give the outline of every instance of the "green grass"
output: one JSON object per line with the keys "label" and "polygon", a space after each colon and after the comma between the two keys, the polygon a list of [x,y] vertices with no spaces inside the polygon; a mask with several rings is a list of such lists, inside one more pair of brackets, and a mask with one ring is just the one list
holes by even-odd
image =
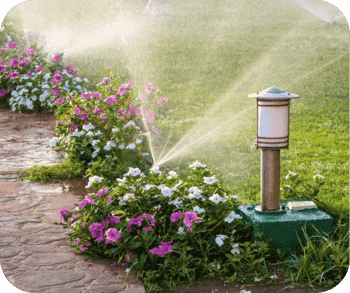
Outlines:
{"label": "green grass", "polygon": [[[311,183],[313,175],[320,174],[327,180],[318,197],[323,203],[318,207],[335,218],[333,227],[334,239],[333,255],[343,245],[348,248],[348,242],[341,239],[348,239],[349,219],[349,53],[348,30],[338,27],[326,27],[326,23],[316,18],[305,19],[305,13],[294,7],[297,14],[282,12],[280,17],[262,8],[262,4],[249,1],[245,5],[252,5],[250,10],[256,9],[264,12],[255,21],[250,14],[242,13],[235,18],[227,11],[228,4],[223,0],[214,10],[210,1],[203,1],[204,5],[190,7],[185,11],[179,8],[174,10],[175,16],[150,36],[151,43],[146,46],[142,38],[133,51],[127,47],[122,48],[117,40],[109,45],[101,46],[98,51],[88,50],[71,55],[66,59],[68,63],[81,69],[81,73],[91,81],[91,91],[104,75],[99,71],[107,66],[116,66],[116,72],[122,75],[125,81],[137,79],[135,83],[142,94],[144,83],[150,82],[163,91],[164,97],[169,100],[167,118],[158,125],[165,142],[169,134],[174,135],[165,149],[164,154],[189,131],[194,136],[197,125],[203,134],[214,128],[206,117],[214,117],[218,126],[243,110],[252,107],[244,116],[235,120],[231,128],[226,127],[213,138],[200,145],[191,147],[191,151],[166,163],[161,167],[181,173],[197,159],[210,169],[223,175],[224,187],[243,198],[243,204],[260,203],[260,151],[252,148],[256,131],[256,100],[247,98],[247,95],[274,85],[301,96],[291,101],[290,116],[290,150],[281,150],[281,185],[289,170],[301,174]],[[83,172],[69,164],[64,163],[49,167],[35,167],[25,170],[29,179],[34,181],[61,180],[82,176]],[[315,272],[319,276],[323,273],[307,261],[316,249],[309,243],[306,255],[299,264],[299,268],[303,268],[298,280],[305,279],[308,271]],[[130,63],[145,69],[134,76],[124,67]],[[275,18],[274,22],[269,21],[271,14]],[[327,254],[320,254],[320,261]],[[222,100],[221,106],[215,103]],[[211,107],[218,107],[210,112]]]}

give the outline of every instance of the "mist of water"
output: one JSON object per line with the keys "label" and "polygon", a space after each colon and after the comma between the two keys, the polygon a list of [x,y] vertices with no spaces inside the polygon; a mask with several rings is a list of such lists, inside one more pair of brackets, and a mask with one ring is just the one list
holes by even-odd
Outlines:
{"label": "mist of water", "polygon": [[[225,93],[217,97],[215,102],[206,108],[203,114],[194,116],[194,126],[185,133],[182,133],[180,139],[172,146],[170,142],[171,136],[167,136],[160,152],[156,152],[152,142],[155,138],[148,125],[143,122],[145,127],[151,134],[148,139],[153,162],[157,165],[161,165],[184,155],[190,150],[204,149],[205,145],[212,143],[225,143],[226,139],[235,140],[238,131],[250,131],[256,124],[256,99],[247,98],[248,94],[262,90],[274,85],[288,91],[292,91],[292,85],[303,76],[307,76],[322,68],[304,68],[304,64],[314,55],[320,54],[317,47],[305,38],[296,42],[296,38],[305,33],[304,22],[310,19],[296,17],[289,30],[273,41],[257,59],[244,69],[241,75],[233,79],[225,88]],[[32,17],[39,8],[38,3],[44,5],[42,0],[34,0],[26,5],[18,5],[24,27],[28,31],[41,33],[47,42],[45,50],[52,52],[63,52],[67,55],[90,50],[98,52],[101,47],[112,44],[115,48],[116,58],[123,58],[139,96],[144,92],[144,85],[149,82],[156,83],[157,75],[150,69],[148,60],[153,53],[152,45],[158,43],[160,32],[165,32],[162,28],[171,21],[173,7],[168,2],[151,0],[145,1],[110,1],[108,8],[102,15],[89,16],[88,21],[73,26],[70,19],[76,10],[71,9],[71,14],[67,11],[67,17],[62,19],[62,13],[55,18],[50,26],[45,27],[38,25],[45,20],[39,17],[39,24],[35,25]],[[225,36],[225,23],[220,19],[229,19],[233,24],[245,19],[249,6],[244,0],[232,1],[232,6],[216,11],[207,10],[202,19],[218,12],[216,27],[212,30],[214,37],[210,39],[201,63],[205,67],[212,59]],[[296,3],[312,14],[328,22],[344,16],[334,6],[318,1],[309,1],[310,5],[304,5],[302,1],[295,0]],[[191,24],[182,21],[179,15],[186,16],[190,19],[191,15],[185,8],[173,19],[186,29],[179,30],[178,39],[188,38],[188,33],[192,31]],[[196,74],[190,78],[195,83],[205,82],[205,75]],[[329,54],[324,63],[329,64],[338,58]],[[197,5],[201,4],[193,1],[186,4]],[[168,64],[159,64],[159,68]],[[141,116],[146,119],[144,111]],[[171,96],[168,102],[171,106]],[[250,41],[254,42],[253,35]],[[232,49],[236,48],[233,43]]]}

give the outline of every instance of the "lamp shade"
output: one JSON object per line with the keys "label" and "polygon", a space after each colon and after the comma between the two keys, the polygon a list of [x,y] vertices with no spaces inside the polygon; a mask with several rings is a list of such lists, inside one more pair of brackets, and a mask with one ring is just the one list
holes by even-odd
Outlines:
{"label": "lamp shade", "polygon": [[252,97],[257,98],[257,135],[256,148],[282,149],[289,148],[289,115],[290,99],[295,98],[299,98],[300,96],[289,93],[287,93],[281,89],[276,87],[271,87],[260,92],[248,95],[248,97]]}

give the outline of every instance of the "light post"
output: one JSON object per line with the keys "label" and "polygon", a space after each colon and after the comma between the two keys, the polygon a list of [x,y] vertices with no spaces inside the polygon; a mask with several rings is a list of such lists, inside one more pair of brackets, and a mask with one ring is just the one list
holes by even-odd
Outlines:
{"label": "light post", "polygon": [[257,211],[277,211],[281,209],[280,202],[280,149],[289,149],[289,117],[290,99],[299,98],[300,96],[286,92],[279,88],[275,87],[271,87],[260,92],[248,95],[248,97],[257,98],[257,132],[256,149],[261,148],[261,205],[256,208]]}
{"label": "light post", "polygon": [[299,96],[294,94],[288,93],[277,87],[271,87],[260,92],[248,95],[248,97],[257,98],[257,125],[256,148],[261,148],[261,204],[239,205],[235,212],[241,216],[243,222],[252,224],[253,230],[253,237],[252,242],[261,240],[255,236],[260,232],[264,233],[262,240],[272,239],[270,245],[273,251],[289,252],[300,250],[300,238],[303,239],[303,235],[298,233],[304,226],[307,230],[308,236],[318,235],[317,230],[322,231],[330,236],[332,227],[333,218],[324,212],[318,209],[315,203],[307,198],[300,197],[299,200],[293,199],[286,202],[280,202],[280,149],[289,149],[289,120],[290,100]]}

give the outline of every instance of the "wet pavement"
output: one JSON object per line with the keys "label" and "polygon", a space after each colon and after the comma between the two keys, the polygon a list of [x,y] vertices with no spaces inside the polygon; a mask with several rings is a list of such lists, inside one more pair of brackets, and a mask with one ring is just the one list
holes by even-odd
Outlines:
{"label": "wet pavement", "polygon": [[126,268],[112,260],[94,258],[88,261],[91,265],[83,260],[88,256],[75,254],[75,249],[70,248],[70,239],[68,234],[74,230],[52,225],[60,216],[59,211],[64,208],[77,214],[74,204],[78,204],[89,192],[97,192],[91,188],[85,189],[89,179],[64,181],[59,183],[32,183],[27,180],[19,181],[18,176],[14,171],[20,169],[26,169],[36,165],[53,165],[65,160],[58,159],[61,152],[52,151],[46,154],[49,141],[55,135],[53,123],[57,119],[51,114],[34,114],[16,113],[2,106],[0,110],[0,265],[5,276],[12,285],[25,292],[50,292],[69,293],[108,292],[133,293],[146,293],[143,283],[137,278],[137,274],[132,267],[125,284]]}
{"label": "wet pavement", "polygon": [[59,135],[55,135],[55,129],[54,124],[56,120],[55,116],[50,113],[34,114],[36,113],[20,113],[12,112],[11,108],[0,105],[0,174],[5,174],[12,171],[20,169],[26,169],[36,165],[41,166],[50,166],[67,160],[64,157],[59,160],[59,156],[64,153],[61,151],[45,147],[49,145],[49,140],[54,136],[59,137]]}

